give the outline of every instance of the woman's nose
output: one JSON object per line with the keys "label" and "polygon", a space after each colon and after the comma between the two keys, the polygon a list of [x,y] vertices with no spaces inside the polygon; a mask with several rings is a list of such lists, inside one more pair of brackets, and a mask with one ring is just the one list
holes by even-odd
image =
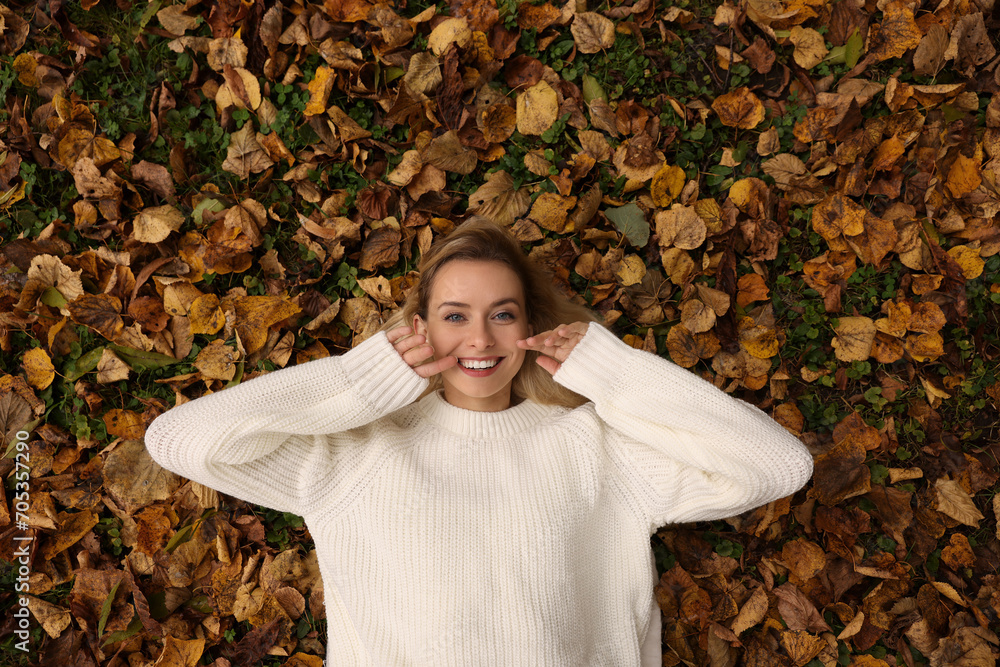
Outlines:
{"label": "woman's nose", "polygon": [[473,324],[470,333],[470,338],[469,343],[478,348],[485,348],[493,345],[494,340],[488,323],[480,321]]}

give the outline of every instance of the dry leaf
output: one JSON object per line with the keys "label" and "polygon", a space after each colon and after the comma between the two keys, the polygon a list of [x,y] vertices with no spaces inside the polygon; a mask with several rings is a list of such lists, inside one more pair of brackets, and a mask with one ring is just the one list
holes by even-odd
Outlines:
{"label": "dry leaf", "polygon": [[517,95],[517,130],[524,135],[540,135],[551,127],[558,117],[558,95],[546,81],[541,81]]}
{"label": "dry leaf", "polygon": [[613,22],[596,12],[582,12],[576,14],[571,25],[571,31],[578,50],[582,53],[595,53],[613,46],[615,39],[615,30]]}

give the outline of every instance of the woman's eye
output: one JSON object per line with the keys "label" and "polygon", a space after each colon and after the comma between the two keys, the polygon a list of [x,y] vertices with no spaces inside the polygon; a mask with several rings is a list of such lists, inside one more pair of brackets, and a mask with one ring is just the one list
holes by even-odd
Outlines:
{"label": "woman's eye", "polygon": [[512,321],[516,319],[513,313],[505,312],[498,313],[495,317],[503,321]]}
{"label": "woman's eye", "polygon": [[445,321],[452,322],[459,322],[463,319],[462,315],[456,313],[452,313],[445,316]]}

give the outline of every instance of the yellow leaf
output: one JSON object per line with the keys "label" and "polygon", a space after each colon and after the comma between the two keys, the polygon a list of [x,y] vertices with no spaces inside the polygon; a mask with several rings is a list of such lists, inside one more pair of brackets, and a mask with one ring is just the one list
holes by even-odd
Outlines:
{"label": "yellow leaf", "polygon": [[883,20],[874,39],[877,45],[871,52],[873,57],[878,61],[902,57],[908,50],[918,46],[923,35],[914,18],[914,14],[910,6],[901,0],[894,0],[883,8]]}
{"label": "yellow leaf", "polygon": [[158,243],[166,239],[171,232],[179,230],[184,221],[184,214],[174,206],[168,205],[146,208],[136,216],[133,225],[133,239],[145,243]]}
{"label": "yellow leaf", "polygon": [[541,193],[533,204],[528,217],[545,229],[559,233],[564,231],[566,220],[569,211],[576,203],[576,196],[564,197],[555,193]]}
{"label": "yellow leaf", "polygon": [[861,234],[864,230],[865,209],[849,198],[837,193],[819,203],[814,207],[812,215],[812,224],[815,231],[826,239],[831,240],[843,234],[851,236]]}
{"label": "yellow leaf", "polygon": [[123,409],[115,408],[110,410],[102,417],[108,434],[129,439],[137,439],[142,437],[145,432],[142,415],[133,411]]}
{"label": "yellow leaf", "polygon": [[29,53],[22,53],[15,58],[13,64],[13,69],[17,74],[19,82],[26,87],[33,88],[37,87],[40,83],[36,75],[36,71],[38,64],[34,56]]}
{"label": "yellow leaf", "polygon": [[820,33],[811,28],[804,28],[800,26],[793,26],[790,31],[789,39],[795,46],[793,57],[796,63],[805,69],[812,69],[826,58],[828,51],[825,45],[825,39]]}
{"label": "yellow leaf", "polygon": [[893,136],[883,141],[877,151],[872,163],[872,171],[879,171],[890,170],[905,151],[902,141],[895,134]]}
{"label": "yellow leaf", "polygon": [[694,207],[675,204],[671,209],[658,212],[655,217],[656,232],[659,237],[660,248],[674,247],[687,250],[695,249],[701,246],[706,240],[707,230],[705,223],[696,212]]}
{"label": "yellow leaf", "polygon": [[961,268],[964,276],[967,280],[972,280],[980,276],[984,270],[985,262],[981,257],[978,250],[965,245],[958,245],[950,248],[947,252],[958,264]]}
{"label": "yellow leaf", "polygon": [[664,164],[654,176],[650,186],[651,197],[656,205],[660,207],[668,207],[682,192],[686,179],[686,173],[678,166]]}
{"label": "yellow leaf", "polygon": [[743,129],[753,129],[765,119],[765,111],[761,100],[746,87],[742,87],[718,97],[712,102],[712,108],[718,115],[720,120],[725,126]]}
{"label": "yellow leaf", "polygon": [[196,298],[191,302],[188,314],[192,334],[202,334],[211,335],[217,333],[225,324],[225,316],[220,306],[219,298],[213,294],[206,294]]}
{"label": "yellow leaf", "polygon": [[838,325],[835,329],[837,335],[832,342],[838,360],[847,362],[858,361],[863,361],[869,358],[876,331],[875,323],[869,317],[840,317]]}
{"label": "yellow leaf", "polygon": [[205,639],[180,640],[168,635],[164,639],[162,651],[152,667],[194,667],[198,665],[204,650]]}
{"label": "yellow leaf", "polygon": [[333,88],[335,82],[334,77],[335,71],[331,68],[324,65],[317,68],[313,78],[309,83],[307,88],[310,95],[310,99],[303,112],[307,116],[323,115],[326,111],[328,98]]}
{"label": "yellow leaf", "polygon": [[453,42],[460,49],[467,47],[473,36],[467,20],[463,17],[446,19],[437,25],[431,32],[427,40],[428,47],[435,56],[443,56]]}
{"label": "yellow leaf", "polygon": [[740,320],[737,327],[740,346],[753,357],[760,359],[769,359],[777,354],[780,348],[780,343],[777,330],[766,326],[755,323],[752,317],[745,317]]}
{"label": "yellow leaf", "polygon": [[626,287],[640,283],[645,275],[647,270],[644,262],[638,255],[630,254],[624,258],[616,274],[621,284]]}
{"label": "yellow leaf", "polygon": [[225,345],[223,341],[215,339],[199,352],[193,365],[199,370],[205,379],[214,379],[229,381],[235,377],[236,369],[236,363],[239,359],[239,353],[233,348]]}
{"label": "yellow leaf", "polygon": [[540,135],[550,128],[558,117],[558,97],[556,92],[546,81],[540,81],[517,96],[517,130],[524,135]]}
{"label": "yellow leaf", "polygon": [[980,173],[980,165],[978,161],[960,154],[949,169],[947,180],[947,187],[952,196],[957,199],[963,197],[978,188],[982,181]]}
{"label": "yellow leaf", "polygon": [[247,296],[235,298],[236,322],[235,327],[248,354],[252,353],[261,348],[267,340],[267,334],[269,327],[299,312],[300,308],[285,297],[271,296]]}
{"label": "yellow leaf", "polygon": [[39,390],[43,390],[51,384],[55,376],[55,369],[49,356],[43,348],[33,348],[24,353],[22,362],[26,372],[26,378],[29,385]]}

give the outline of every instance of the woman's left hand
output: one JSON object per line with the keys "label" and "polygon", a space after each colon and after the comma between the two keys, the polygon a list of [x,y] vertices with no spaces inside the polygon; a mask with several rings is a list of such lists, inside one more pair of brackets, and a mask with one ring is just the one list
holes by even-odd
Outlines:
{"label": "woman's left hand", "polygon": [[536,362],[554,376],[571,352],[587,332],[589,324],[585,322],[577,322],[572,324],[561,325],[549,331],[517,341],[518,348],[540,352]]}

